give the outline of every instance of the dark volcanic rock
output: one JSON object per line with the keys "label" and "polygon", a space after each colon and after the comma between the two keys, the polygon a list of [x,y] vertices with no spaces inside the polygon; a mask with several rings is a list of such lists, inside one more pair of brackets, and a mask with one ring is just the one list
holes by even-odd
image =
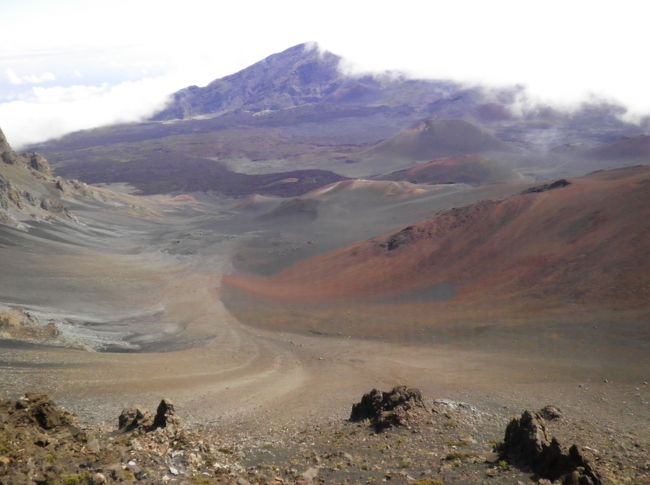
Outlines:
{"label": "dark volcanic rock", "polygon": [[412,240],[413,234],[414,226],[409,226],[392,235],[391,235],[384,245],[390,251],[394,250],[407,243]]}
{"label": "dark volcanic rock", "polygon": [[46,395],[36,394],[29,393],[16,402],[16,409],[24,412],[43,429],[49,430],[73,424],[69,415],[56,406]]}
{"label": "dark volcanic rock", "polygon": [[417,389],[400,386],[396,386],[389,392],[383,392],[373,388],[369,393],[363,395],[361,401],[353,405],[350,420],[356,422],[369,419],[376,431],[381,431],[390,427],[406,425],[415,418],[415,411],[429,412],[423,402],[421,392]]}
{"label": "dark volcanic rock", "polygon": [[598,474],[582,456],[576,445],[572,445],[567,454],[563,452],[559,442],[553,437],[549,438],[544,421],[541,415],[525,411],[519,419],[513,419],[506,428],[505,438],[498,451],[501,458],[521,468],[530,470],[538,476],[555,481],[557,480],[566,485],[600,485],[602,482]]}
{"label": "dark volcanic rock", "polygon": [[133,431],[139,429],[147,429],[153,425],[153,418],[148,411],[144,411],[139,408],[125,408],[121,413],[118,419],[118,427],[119,431],[126,432]]}
{"label": "dark volcanic rock", "polygon": [[174,428],[180,426],[180,420],[175,412],[174,405],[167,399],[162,399],[158,406],[155,417],[148,411],[137,408],[127,408],[123,410],[118,419],[118,430],[122,432],[128,432],[137,430],[141,430],[148,432],[163,428]]}
{"label": "dark volcanic rock", "polygon": [[178,417],[175,413],[174,405],[167,399],[163,399],[158,406],[156,414],[152,425],[153,429],[161,428],[165,428],[169,426],[176,426],[180,424],[180,421]]}
{"label": "dark volcanic rock", "polygon": [[560,179],[550,183],[537,186],[531,187],[521,192],[523,193],[521,194],[538,193],[565,187],[572,184],[568,180],[564,179]]}

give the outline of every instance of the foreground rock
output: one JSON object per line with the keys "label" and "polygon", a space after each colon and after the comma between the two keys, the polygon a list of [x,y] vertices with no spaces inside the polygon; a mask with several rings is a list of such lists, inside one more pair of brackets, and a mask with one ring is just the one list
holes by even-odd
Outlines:
{"label": "foreground rock", "polygon": [[29,393],[23,397],[16,401],[14,406],[16,411],[12,417],[18,422],[23,422],[26,424],[30,421],[37,424],[45,430],[59,430],[64,428],[68,431],[72,431],[75,435],[79,433],[79,429],[76,427],[73,416],[56,406],[46,395]]}
{"label": "foreground rock", "polygon": [[501,458],[524,469],[528,469],[543,478],[560,482],[565,485],[600,485],[602,482],[598,474],[582,456],[576,445],[572,445],[567,452],[564,452],[556,438],[549,437],[543,417],[537,413],[533,414],[525,410],[519,419],[513,419],[506,429],[504,442],[500,445],[499,452]]}
{"label": "foreground rock", "polygon": [[138,430],[148,432],[163,428],[176,429],[181,426],[180,420],[175,411],[174,405],[168,399],[164,399],[159,403],[155,416],[147,411],[139,408],[127,408],[123,410],[118,419],[118,430],[122,432],[129,432]]}
{"label": "foreground rock", "polygon": [[[493,452],[494,440],[502,435],[506,416],[472,404],[442,399],[431,402],[433,412],[427,411],[418,390],[399,387],[388,392],[372,391],[355,408],[355,417],[366,417],[358,423],[329,417],[277,426],[262,413],[250,416],[244,426],[225,421],[219,425],[183,427],[170,400],[162,400],[154,413],[138,408],[127,409],[120,415],[118,432],[114,426],[83,427],[74,416],[41,394],[29,394],[17,400],[0,400],[0,485],[123,484],[236,484],[383,483],[418,485],[489,484],[512,485],[553,483],[542,474],[553,470],[554,484],[588,484],[609,483],[650,483],[650,468],[647,463],[648,441],[642,431],[636,436],[618,434],[614,437],[590,423],[576,422],[567,414],[559,421],[546,422],[530,413],[509,426],[501,457]],[[366,423],[392,412],[405,413],[409,419],[405,426],[397,426],[389,432],[378,433]],[[588,441],[591,447],[583,449],[598,466],[599,476],[575,447],[565,453],[557,441],[549,438],[549,429],[556,431],[563,441]],[[531,477],[532,465],[516,461],[530,456],[537,457],[536,468],[541,471]],[[618,455],[619,447],[625,447],[626,455]]]}
{"label": "foreground rock", "polygon": [[408,426],[424,414],[430,414],[423,402],[421,392],[417,389],[404,386],[397,386],[388,392],[383,392],[373,388],[369,393],[364,394],[360,402],[353,405],[349,419],[354,422],[369,420],[376,431],[380,432],[387,428],[398,426]]}
{"label": "foreground rock", "polygon": [[137,410],[125,410],[119,417],[120,432],[107,432],[96,429],[84,429],[73,415],[55,404],[50,398],[41,394],[27,394],[16,400],[0,400],[0,485],[35,484],[40,485],[126,483],[189,483],[204,483],[196,480],[207,475],[216,481],[223,470],[215,470],[212,466],[216,461],[223,462],[216,447],[208,444],[204,435],[182,429],[180,421],[170,400],[162,400],[155,415]]}

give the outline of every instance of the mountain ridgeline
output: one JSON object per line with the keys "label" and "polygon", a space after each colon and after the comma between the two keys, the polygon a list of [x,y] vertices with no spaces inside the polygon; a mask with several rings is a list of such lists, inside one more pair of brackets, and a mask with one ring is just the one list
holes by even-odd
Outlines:
{"label": "mountain ridgeline", "polygon": [[[209,190],[229,196],[242,197],[257,193],[284,196],[299,195],[342,178],[372,178],[403,180],[403,174],[420,164],[452,157],[481,157],[489,161],[490,175],[468,176],[464,170],[445,171],[444,176],[419,177],[426,183],[463,183],[482,179],[497,183],[518,178],[535,179],[574,177],[594,170],[620,167],[649,158],[650,146],[647,142],[648,119],[636,124],[623,120],[624,108],[614,104],[594,101],[571,111],[524,103],[526,93],[519,87],[487,88],[443,80],[413,79],[397,73],[351,74],[344,70],[339,56],[304,43],[268,57],[236,73],[216,80],[203,87],[191,86],[172,94],[164,107],[144,122],[110,126],[76,133],[32,147],[45,154],[60,175],[93,183],[127,183],[143,193],[180,193]],[[298,183],[285,182],[268,189],[268,182],[298,179]]]}

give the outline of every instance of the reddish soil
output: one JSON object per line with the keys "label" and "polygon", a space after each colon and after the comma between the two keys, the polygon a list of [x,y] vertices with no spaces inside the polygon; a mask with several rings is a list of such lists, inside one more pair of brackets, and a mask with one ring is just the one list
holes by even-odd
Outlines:
{"label": "reddish soil", "polygon": [[383,178],[390,180],[404,180],[416,183],[456,183],[479,184],[492,183],[515,179],[516,175],[513,171],[494,162],[476,155],[463,155],[433,160],[429,162],[416,164],[411,168],[394,172]]}
{"label": "reddish soil", "polygon": [[225,278],[226,285],[249,294],[289,302],[323,302],[415,297],[425,301],[427,293],[443,286],[452,290],[444,299],[444,306],[484,304],[495,311],[500,307],[533,306],[551,311],[577,305],[613,311],[620,307],[632,312],[646,309],[650,300],[650,260],[647,256],[647,244],[650,239],[650,167],[637,167],[599,173],[573,180],[571,185],[557,190],[515,196],[499,201],[487,201],[442,212],[432,218],[401,230],[303,261],[270,278],[236,274]]}

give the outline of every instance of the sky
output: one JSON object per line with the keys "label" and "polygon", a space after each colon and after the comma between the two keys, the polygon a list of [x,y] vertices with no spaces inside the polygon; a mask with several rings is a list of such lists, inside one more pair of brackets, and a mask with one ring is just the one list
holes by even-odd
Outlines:
{"label": "sky", "polygon": [[210,81],[239,70],[271,54],[303,42],[311,42],[344,57],[346,69],[355,72],[399,71],[414,77],[451,79],[466,83],[493,86],[524,85],[529,102],[543,102],[570,109],[584,101],[596,98],[619,103],[627,107],[629,120],[650,113],[650,70],[648,66],[650,2],[641,0],[591,1],[469,0],[371,0],[276,0],[270,1],[234,0],[0,0],[0,126],[12,143],[19,147],[77,130],[118,122],[140,121],[162,107],[169,94],[188,85],[205,85]]}

